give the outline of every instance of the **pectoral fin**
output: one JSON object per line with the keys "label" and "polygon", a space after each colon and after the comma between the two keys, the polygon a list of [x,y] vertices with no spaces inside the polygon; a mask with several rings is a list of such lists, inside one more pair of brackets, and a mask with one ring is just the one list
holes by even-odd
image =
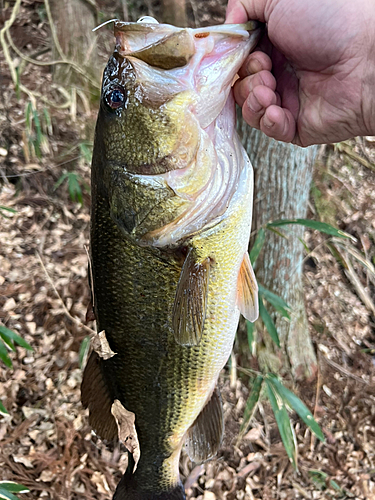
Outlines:
{"label": "pectoral fin", "polygon": [[258,288],[254,272],[252,268],[248,252],[246,252],[243,259],[238,277],[237,290],[237,304],[242,315],[249,321],[254,322],[258,317],[259,312],[258,299]]}
{"label": "pectoral fin", "polygon": [[111,396],[110,391],[103,375],[101,365],[102,361],[97,353],[93,351],[90,356],[84,371],[81,387],[81,400],[84,407],[89,409],[89,423],[95,431],[102,439],[111,440],[117,439],[118,435],[118,429],[116,421],[111,411],[113,400]]}
{"label": "pectoral fin", "polygon": [[186,440],[186,450],[191,460],[196,463],[201,463],[211,458],[217,453],[222,441],[224,425],[223,418],[223,412],[220,394],[217,387],[212,394],[211,398],[205,406],[188,432]]}
{"label": "pectoral fin", "polygon": [[197,262],[195,258],[192,250],[190,250],[184,262],[178,284],[172,314],[172,321],[176,342],[182,345],[198,345],[202,335],[206,313],[208,290],[210,267],[210,257],[206,258],[203,262]]}

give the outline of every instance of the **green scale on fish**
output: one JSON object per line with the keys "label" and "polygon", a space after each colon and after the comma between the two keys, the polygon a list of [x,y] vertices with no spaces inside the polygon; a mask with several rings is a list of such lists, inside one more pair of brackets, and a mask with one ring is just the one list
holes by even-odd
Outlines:
{"label": "green scale on fish", "polygon": [[99,436],[107,440],[121,439],[130,451],[128,468],[114,494],[114,500],[176,500],[186,498],[179,476],[179,458],[183,446],[193,462],[201,463],[215,455],[221,443],[223,432],[223,413],[216,381],[231,352],[240,312],[251,322],[258,316],[257,286],[247,252],[250,233],[253,193],[253,169],[235,131],[235,109],[231,85],[240,66],[259,38],[260,30],[255,22],[195,29],[159,24],[147,17],[138,23],[115,22],[116,48],[104,71],[101,100],[96,129],[92,167],[91,250],[91,281],[94,311],[99,333],[83,375],[82,402],[89,410],[90,423]]}

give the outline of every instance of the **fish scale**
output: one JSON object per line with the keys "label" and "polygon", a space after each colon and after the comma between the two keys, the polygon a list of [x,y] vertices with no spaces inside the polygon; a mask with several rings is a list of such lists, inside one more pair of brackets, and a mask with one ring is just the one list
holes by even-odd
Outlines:
{"label": "fish scale", "polygon": [[[129,466],[115,493],[115,500],[177,500],[185,498],[179,477],[179,457],[183,445],[193,460],[201,462],[213,456],[220,445],[223,429],[223,417],[220,397],[216,387],[219,374],[231,352],[240,311],[249,319],[255,320],[257,312],[257,289],[247,253],[252,213],[252,167],[235,132],[234,100],[229,94],[230,82],[258,36],[255,25],[207,28],[207,33],[164,25],[146,24],[136,27],[144,43],[152,41],[144,52],[138,45],[134,55],[123,54],[138,37],[123,39],[132,28],[132,23],[116,23],[118,46],[104,73],[102,96],[96,131],[92,167],[91,258],[94,311],[99,332],[103,332],[112,353],[104,358],[100,351],[92,351],[82,381],[82,402],[90,411],[90,422],[101,437],[111,440],[126,434],[126,439],[137,439],[140,453],[129,455]],[[223,78],[225,88],[207,108],[212,117],[200,116],[203,107],[200,98],[214,98],[203,89],[186,89],[194,79],[189,74],[189,57],[198,81],[206,81],[205,50],[215,78]],[[158,70],[147,100],[139,100],[140,95],[147,97],[148,80],[142,81],[142,74],[146,71],[149,79],[152,63],[166,69]],[[199,164],[199,145],[211,142],[210,154]],[[170,96],[160,80],[165,72],[168,82],[173,81],[173,91]],[[167,40],[175,34],[188,45],[178,48]],[[158,85],[162,91],[151,111],[148,107]],[[168,55],[171,49],[177,65],[185,61],[186,67],[174,69]],[[128,427],[128,415],[134,415],[136,437]],[[178,159],[177,150],[184,153],[186,165]],[[205,207],[202,186],[209,192]],[[155,128],[155,122],[163,123],[167,128]],[[187,175],[177,175],[179,169],[186,169]],[[183,125],[187,108],[191,116]],[[200,129],[200,120],[210,125]],[[165,157],[159,158],[160,151],[165,151]]]}

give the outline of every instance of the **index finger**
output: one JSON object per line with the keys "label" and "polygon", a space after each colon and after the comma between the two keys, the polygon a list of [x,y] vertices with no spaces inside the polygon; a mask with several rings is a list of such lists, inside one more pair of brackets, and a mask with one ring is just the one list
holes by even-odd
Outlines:
{"label": "index finger", "polygon": [[266,22],[267,21],[265,12],[267,0],[229,0],[226,13],[226,23],[244,23],[250,20],[258,20],[262,22]]}

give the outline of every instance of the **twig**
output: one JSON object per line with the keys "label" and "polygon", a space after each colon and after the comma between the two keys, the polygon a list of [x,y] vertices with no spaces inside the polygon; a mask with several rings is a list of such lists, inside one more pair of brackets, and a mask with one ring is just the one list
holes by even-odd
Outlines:
{"label": "twig", "polygon": [[71,320],[78,326],[82,328],[91,334],[96,335],[96,332],[92,329],[83,324],[80,320],[72,316],[68,310],[62,298],[56,288],[51,277],[50,277],[41,257],[41,256],[38,251],[36,251],[36,255],[47,278],[47,279],[52,287],[61,304],[65,314]]}
{"label": "twig", "polygon": [[323,354],[323,359],[330,365],[334,368],[339,371],[346,376],[351,378],[366,385],[369,385],[367,381],[350,372],[350,371],[341,366],[337,363],[331,360],[325,356]]}
{"label": "twig", "polygon": [[[313,416],[315,421],[316,419],[317,409],[320,396],[321,384],[321,375],[319,366],[319,362],[320,354],[318,350],[318,359],[317,380],[316,395],[314,409]],[[313,433],[311,433],[310,446],[310,451],[313,452],[314,444],[314,442],[316,439]]]}

